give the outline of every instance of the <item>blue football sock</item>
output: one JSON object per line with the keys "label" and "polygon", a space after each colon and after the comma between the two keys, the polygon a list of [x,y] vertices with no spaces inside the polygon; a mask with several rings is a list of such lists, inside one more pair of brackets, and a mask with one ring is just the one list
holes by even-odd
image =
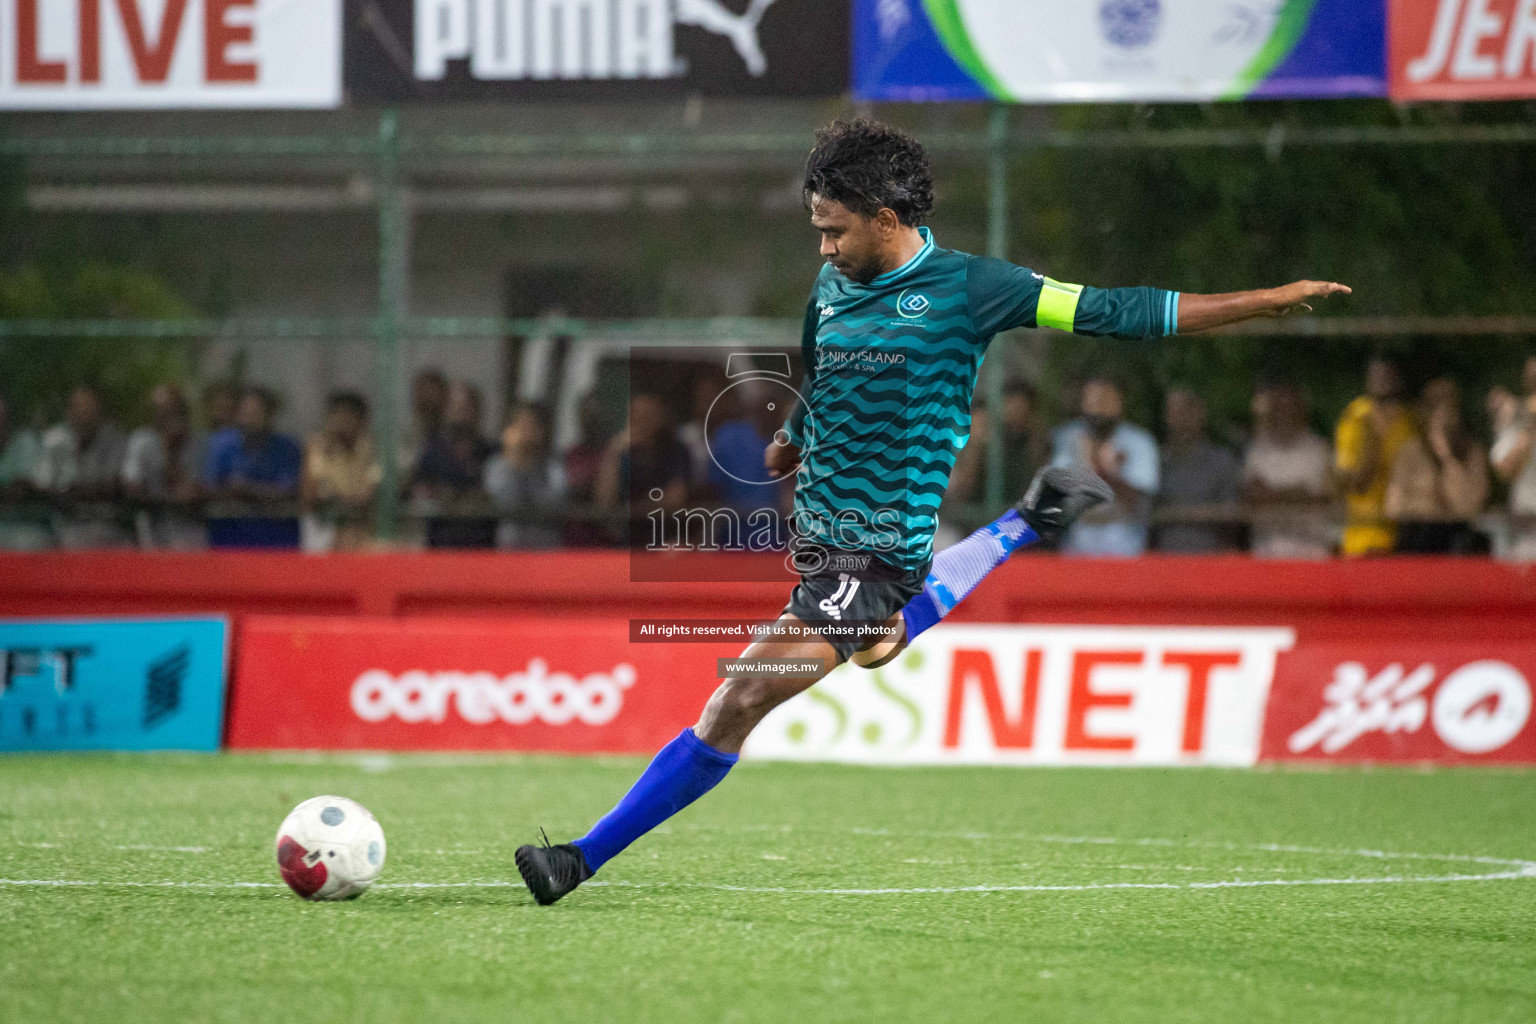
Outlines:
{"label": "blue football sock", "polygon": [[906,639],[910,641],[945,617],[958,603],[971,593],[988,574],[1008,559],[1014,551],[1039,540],[1039,536],[1022,518],[1016,510],[1011,510],[997,520],[935,556],[921,593],[914,597],[902,611],[906,627]]}
{"label": "blue football sock", "polygon": [[738,760],[738,755],[722,752],[701,741],[689,727],[662,749],[621,801],[575,844],[582,852],[590,869],[594,872],[640,837],[696,800],[719,783]]}

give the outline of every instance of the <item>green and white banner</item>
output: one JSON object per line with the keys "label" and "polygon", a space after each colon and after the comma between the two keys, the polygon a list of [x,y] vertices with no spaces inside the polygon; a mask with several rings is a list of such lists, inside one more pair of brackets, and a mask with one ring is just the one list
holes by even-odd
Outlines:
{"label": "green and white banner", "polygon": [[749,738],[743,754],[759,758],[885,764],[1252,765],[1259,759],[1266,707],[1279,656],[1294,647],[1295,633],[1290,628],[965,625],[936,626],[888,666],[868,672],[845,664],[809,690],[771,712]]}
{"label": "green and white banner", "polygon": [[1386,94],[1385,0],[857,0],[854,31],[854,90],[861,99],[902,101],[991,99],[1027,102],[1193,100]]}

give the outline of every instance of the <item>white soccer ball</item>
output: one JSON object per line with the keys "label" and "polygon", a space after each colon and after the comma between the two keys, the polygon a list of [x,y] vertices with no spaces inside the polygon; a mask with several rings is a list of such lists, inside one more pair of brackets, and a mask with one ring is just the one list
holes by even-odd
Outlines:
{"label": "white soccer ball", "polygon": [[368,810],[350,799],[333,796],[319,796],[300,803],[283,821],[276,836],[276,857],[283,880],[300,896],[309,900],[341,900],[354,898],[369,888],[381,873],[385,860],[385,838],[380,824]]}

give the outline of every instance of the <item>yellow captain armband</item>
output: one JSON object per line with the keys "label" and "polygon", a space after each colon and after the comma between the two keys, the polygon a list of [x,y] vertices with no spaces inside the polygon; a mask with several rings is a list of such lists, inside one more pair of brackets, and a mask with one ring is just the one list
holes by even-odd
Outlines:
{"label": "yellow captain armband", "polygon": [[1069,332],[1074,328],[1075,317],[1083,286],[1058,282],[1049,278],[1044,278],[1038,302],[1036,319],[1038,326],[1054,328]]}

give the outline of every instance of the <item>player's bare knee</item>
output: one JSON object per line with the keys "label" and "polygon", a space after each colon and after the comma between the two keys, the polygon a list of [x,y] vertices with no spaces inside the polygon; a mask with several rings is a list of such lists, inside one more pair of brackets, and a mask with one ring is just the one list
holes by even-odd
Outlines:
{"label": "player's bare knee", "polygon": [[886,624],[884,635],[866,648],[852,655],[849,659],[850,663],[860,668],[871,669],[879,668],[895,659],[907,645],[905,625],[899,613]]}
{"label": "player's bare knee", "polygon": [[755,705],[762,700],[761,694],[754,691],[752,684],[763,681],[737,678],[731,678],[724,681],[716,690],[707,703],[701,722],[712,731],[721,729],[735,733],[744,724],[750,725]]}
{"label": "player's bare knee", "polygon": [[782,699],[777,696],[774,680],[764,677],[740,677],[727,679],[718,694],[721,698],[722,709],[734,718],[755,723],[768,713]]}
{"label": "player's bare knee", "polygon": [[767,713],[786,697],[775,692],[771,679],[743,677],[726,679],[710,698],[695,730],[700,739],[720,749],[735,751]]}
{"label": "player's bare knee", "polygon": [[905,639],[893,641],[885,641],[855,654],[848,660],[857,667],[869,670],[877,669],[893,661],[907,646]]}

